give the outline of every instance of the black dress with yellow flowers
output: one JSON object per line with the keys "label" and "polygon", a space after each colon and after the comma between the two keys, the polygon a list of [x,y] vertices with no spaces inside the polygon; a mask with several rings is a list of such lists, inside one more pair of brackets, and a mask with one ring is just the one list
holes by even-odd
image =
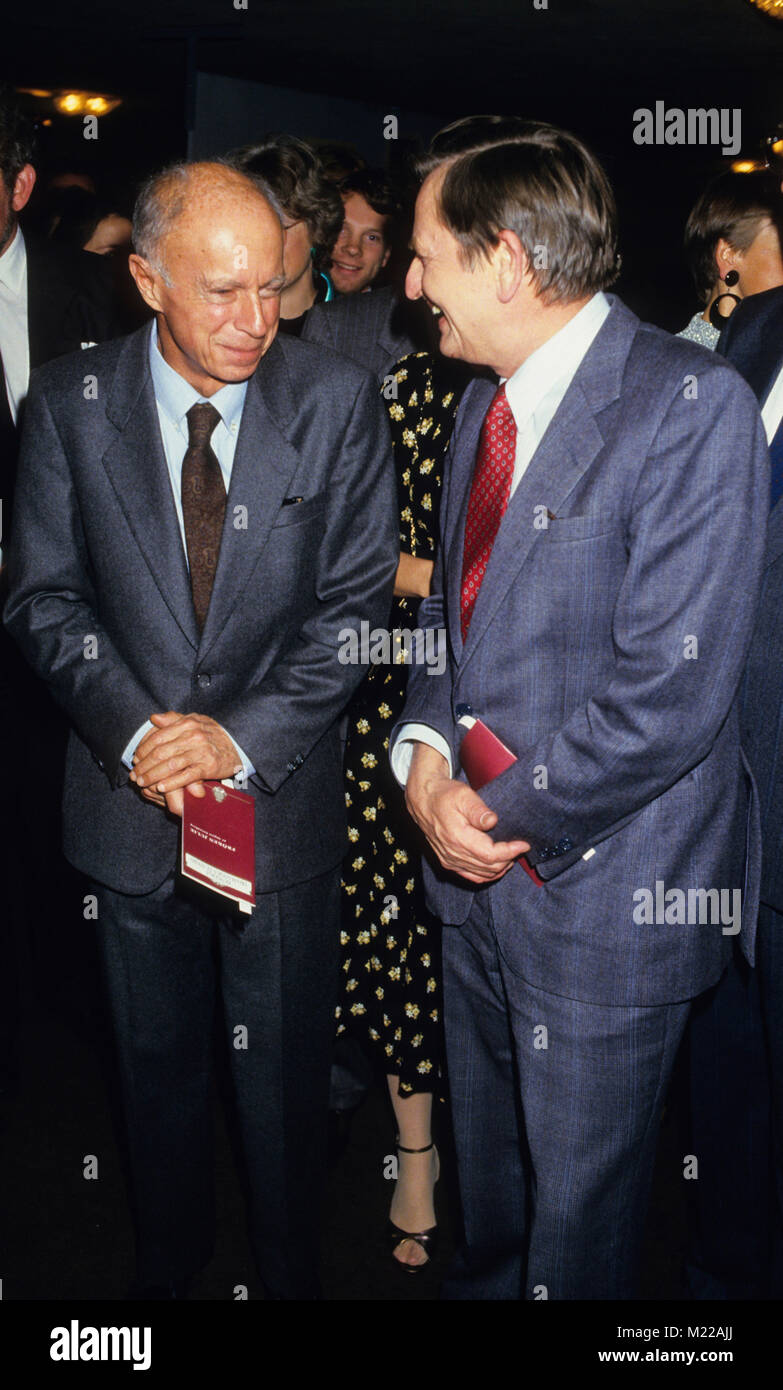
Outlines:
{"label": "black dress with yellow flowers", "polygon": [[[336,1031],[369,1041],[387,1074],[398,1076],[401,1095],[438,1090],[443,1058],[440,958],[440,925],[425,908],[420,869],[422,840],[405,807],[403,793],[392,774],[388,757],[389,735],[404,706],[409,665],[401,660],[405,648],[392,643],[389,664],[372,664],[349,707],[345,768],[349,847],[343,868],[342,972]],[[393,373],[397,387],[385,386],[398,475],[401,550],[416,558],[434,558],[443,465],[464,378],[451,364],[424,352],[403,357]],[[389,621],[390,631],[416,628],[417,599],[395,598]]]}

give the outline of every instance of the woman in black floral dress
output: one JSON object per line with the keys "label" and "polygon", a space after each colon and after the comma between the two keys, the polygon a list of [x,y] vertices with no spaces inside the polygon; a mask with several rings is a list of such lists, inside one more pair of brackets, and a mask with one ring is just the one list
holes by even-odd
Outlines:
{"label": "woman in black floral dress", "polygon": [[[426,1262],[434,1240],[433,1188],[438,1175],[438,1158],[431,1139],[432,1098],[441,1080],[443,1059],[440,958],[440,925],[425,908],[419,862],[423,842],[405,807],[403,794],[391,772],[388,752],[389,734],[404,705],[408,671],[403,647],[392,645],[390,664],[373,664],[349,706],[345,770],[349,844],[343,872],[342,976],[337,1031],[368,1042],[383,1060],[398,1128],[398,1178],[390,1212],[392,1250],[397,1261],[412,1272]],[[451,364],[424,352],[403,357],[393,373],[395,387],[385,386],[398,475],[401,555],[389,630],[415,629],[418,603],[429,591],[436,540],[443,464],[464,380]]]}

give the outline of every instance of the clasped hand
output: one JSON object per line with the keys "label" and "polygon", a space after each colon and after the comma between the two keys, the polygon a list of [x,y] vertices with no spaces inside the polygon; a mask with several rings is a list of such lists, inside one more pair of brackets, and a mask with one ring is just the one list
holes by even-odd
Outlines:
{"label": "clasped hand", "polygon": [[497,823],[498,817],[468,785],[449,776],[448,765],[442,755],[428,745],[418,744],[414,751],[406,789],[406,803],[411,814],[424,833],[443,867],[474,883],[492,882],[503,877],[519,857],[530,849],[530,844],[522,840],[494,842],[489,833]]}
{"label": "clasped hand", "polygon": [[204,781],[231,777],[241,770],[242,764],[234,744],[222,726],[208,716],[170,711],[149,715],[155,728],[147,733],[137,746],[130,778],[146,800],[164,807],[177,816],[182,816],[185,788],[198,797],[205,796]]}

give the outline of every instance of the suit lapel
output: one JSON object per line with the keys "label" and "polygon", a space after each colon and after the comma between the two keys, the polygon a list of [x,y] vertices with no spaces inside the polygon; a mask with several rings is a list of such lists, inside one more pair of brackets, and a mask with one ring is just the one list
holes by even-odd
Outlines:
{"label": "suit lapel", "polygon": [[783,551],[783,497],[778,500],[770,514],[768,524],[767,538],[765,554],[765,566],[772,564]]}
{"label": "suit lapel", "polygon": [[450,484],[449,508],[443,536],[444,558],[444,571],[446,578],[447,614],[451,619],[451,633],[453,650],[459,655],[462,650],[460,611],[464,540],[468,506],[479,440],[484,418],[497,388],[495,384],[484,380],[476,380],[467,389],[463,403],[464,418],[461,424],[458,447],[460,458],[465,460],[459,490]]}
{"label": "suit lapel", "polygon": [[739,307],[729,320],[718,349],[746,379],[756,395],[762,409],[783,363],[781,356],[779,327],[783,302],[783,290],[779,288],[754,296]]}
{"label": "suit lapel", "polygon": [[[470,659],[502,601],[524,565],[533,546],[540,540],[541,530],[534,526],[535,507],[543,505],[556,517],[572,491],[597,456],[605,442],[597,421],[601,411],[620,395],[623,369],[638,320],[616,299],[611,311],[589,348],[512,497],[502,521],[478,596],[460,662],[461,670]],[[453,625],[458,627],[463,538],[468,499],[466,494],[461,510],[458,533],[452,541],[450,604]],[[478,440],[478,431],[473,442],[474,458]],[[489,402],[485,395],[485,412]]]}
{"label": "suit lapel", "polygon": [[148,358],[149,327],[145,326],[127,339],[120,356],[107,403],[107,414],[121,433],[105,453],[102,461],[141,552],[170,611],[194,649],[198,646],[198,632],[192,600],[188,570],[162,442]]}
{"label": "suit lapel", "polygon": [[[260,559],[294,474],[302,458],[286,436],[296,405],[281,344],[278,340],[272,346],[249,383],[236,448],[228,497],[217,570],[199,650],[200,659],[213,644],[241,598]],[[237,508],[247,508],[247,527],[243,527],[244,515]]]}

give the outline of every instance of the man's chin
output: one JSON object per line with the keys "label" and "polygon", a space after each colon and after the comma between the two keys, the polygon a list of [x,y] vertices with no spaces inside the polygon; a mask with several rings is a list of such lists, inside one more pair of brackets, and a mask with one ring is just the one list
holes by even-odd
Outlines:
{"label": "man's chin", "polygon": [[251,353],[238,352],[226,352],[222,355],[217,374],[219,378],[227,383],[239,382],[248,378],[254,373],[263,357],[271,344],[271,337],[265,344],[261,351],[256,350]]}
{"label": "man's chin", "polygon": [[336,277],[332,271],[331,276],[333,284],[338,293],[345,294],[360,292],[367,288],[369,281],[365,280],[358,276]]}

